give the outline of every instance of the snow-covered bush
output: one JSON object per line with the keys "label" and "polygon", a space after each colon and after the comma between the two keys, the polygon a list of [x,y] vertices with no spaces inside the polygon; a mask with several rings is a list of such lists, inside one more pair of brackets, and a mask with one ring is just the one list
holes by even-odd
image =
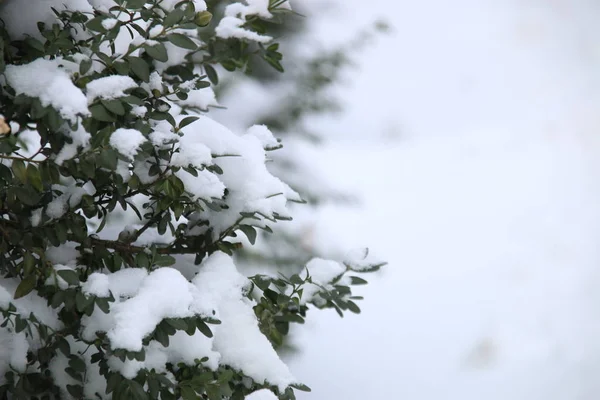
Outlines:
{"label": "snow-covered bush", "polygon": [[217,19],[213,14],[220,1],[188,0],[9,0],[1,3],[0,60],[0,258],[0,398],[31,399],[76,398],[153,399],[294,398],[293,388],[306,390],[278,357],[269,339],[287,334],[290,323],[302,323],[310,305],[358,312],[350,287],[365,281],[350,273],[376,270],[381,264],[366,262],[366,254],[359,254],[343,263],[314,258],[300,274],[276,277],[264,275],[246,277],[238,272],[231,256],[236,249],[254,244],[258,230],[271,231],[271,224],[291,219],[287,202],[302,202],[298,194],[266,169],[267,153],[282,147],[265,126],[253,126],[242,132],[234,132],[203,114],[214,101],[212,86],[218,84],[217,64],[230,71],[245,69],[251,57],[262,57],[279,70],[281,57],[265,23],[291,11],[285,0],[253,0],[229,4]]}
{"label": "snow-covered bush", "polygon": [[[257,58],[250,60],[251,74],[224,74],[218,95],[219,103],[227,109],[215,109],[210,115],[231,129],[240,130],[254,124],[267,125],[274,135],[284,141],[285,147],[269,156],[274,160],[267,165],[270,172],[287,183],[306,200],[306,204],[290,205],[295,217],[293,223],[279,224],[274,227],[275,234],[260,232],[255,246],[247,247],[236,253],[236,263],[241,269],[260,270],[268,266],[270,270],[287,273],[298,273],[310,259],[314,257],[344,259],[346,244],[329,235],[325,241],[319,229],[319,207],[333,203],[344,205],[357,201],[359,196],[346,192],[334,182],[324,177],[317,160],[331,135],[337,133],[320,128],[314,121],[325,116],[332,118],[343,109],[344,102],[335,94],[335,88],[349,82],[349,72],[356,73],[354,62],[359,60],[374,36],[387,28],[383,22],[366,23],[361,29],[351,28],[352,39],[338,43],[329,36],[316,34],[319,25],[326,24],[338,18],[339,10],[326,0],[305,0],[294,4],[294,9],[298,14],[290,14],[283,24],[270,24],[271,34],[279,38],[279,50],[286,54],[281,63],[286,73],[281,74],[267,62]],[[260,101],[247,101],[258,96]]]}

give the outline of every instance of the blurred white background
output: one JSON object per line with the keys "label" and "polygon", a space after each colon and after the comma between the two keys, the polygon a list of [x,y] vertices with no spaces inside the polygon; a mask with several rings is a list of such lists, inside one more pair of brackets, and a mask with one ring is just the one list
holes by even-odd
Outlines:
{"label": "blurred white background", "polygon": [[390,264],[363,289],[362,315],[337,318],[334,312],[313,313],[306,326],[297,330],[295,341],[303,351],[292,357],[292,371],[314,391],[299,398],[317,400],[354,399],[435,399],[588,400],[600,398],[600,272],[600,168],[600,3],[590,0],[395,0],[336,0],[329,3],[336,16],[316,21],[313,34],[343,43],[360,27],[381,16],[392,26],[392,32],[373,41],[359,54],[360,69],[349,72],[339,92],[346,102],[345,114],[312,121],[334,138],[327,143],[319,161],[329,178],[362,197],[362,207],[325,206],[320,212],[316,241],[338,240],[353,245],[368,245],[377,256]]}

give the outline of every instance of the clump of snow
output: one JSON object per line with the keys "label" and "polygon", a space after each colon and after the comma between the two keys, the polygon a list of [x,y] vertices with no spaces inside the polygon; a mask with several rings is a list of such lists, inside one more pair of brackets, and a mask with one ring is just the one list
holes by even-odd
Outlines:
{"label": "clump of snow", "polygon": [[377,266],[381,266],[387,263],[376,259],[372,256],[371,256],[368,248],[358,248],[349,252],[345,257],[344,264],[354,271],[361,272],[372,270],[373,267]]}
{"label": "clump of snow", "polygon": [[276,138],[273,135],[266,125],[254,125],[248,129],[246,133],[257,138],[261,143],[265,149],[269,149],[279,147],[280,145]]}
{"label": "clump of snow", "polygon": [[179,139],[178,152],[174,154],[171,164],[175,166],[186,167],[191,165],[199,168],[203,166],[210,165],[212,162],[212,158],[211,149],[202,143],[197,141],[197,139],[192,135],[184,135]]}
{"label": "clump of snow", "polygon": [[262,43],[267,43],[271,41],[272,37],[265,35],[261,35],[255,32],[242,28],[245,21],[238,17],[228,16],[222,19],[216,29],[217,36],[225,39],[232,38],[245,39]]}
{"label": "clump of snow", "polygon": [[262,389],[257,391],[256,391],[246,396],[245,397],[246,400],[278,400],[277,396],[271,391],[267,389]]}
{"label": "clump of snow", "polygon": [[69,179],[62,185],[56,184],[52,186],[53,191],[57,191],[61,193],[59,196],[54,198],[46,207],[46,215],[53,219],[60,219],[70,208],[74,208],[80,203],[81,199],[84,195],[95,195],[96,190],[91,180],[80,186],[76,185],[74,179]]}
{"label": "clump of snow", "polygon": [[133,159],[137,153],[140,146],[147,140],[142,133],[134,129],[118,128],[111,136],[109,141],[110,145],[114,148],[121,154],[131,159]]}
{"label": "clump of snow", "polygon": [[152,38],[154,38],[162,34],[164,30],[164,28],[163,26],[159,24],[160,25],[156,25],[150,29],[149,33],[149,37]]}
{"label": "clump of snow", "polygon": [[[246,22],[246,17],[251,16],[258,16],[264,19],[269,19],[273,17],[272,13],[269,10],[269,0],[247,0],[247,4],[243,4],[238,2],[228,5],[225,10],[225,16],[219,23],[216,29],[217,36],[223,38],[232,38],[245,39],[262,43],[266,43],[272,40],[272,37],[264,35],[245,29],[243,26]],[[292,9],[287,1],[277,7],[281,9]]]}
{"label": "clump of snow", "polygon": [[48,306],[46,299],[38,295],[35,290],[31,292],[27,295],[18,299],[14,299],[12,295],[15,292],[20,280],[12,278],[0,278],[0,306],[6,308],[10,302],[16,307],[18,313],[26,319],[32,312],[39,321],[53,329],[58,330],[62,325],[58,318],[57,312]]}
{"label": "clump of snow", "polygon": [[21,65],[7,65],[5,72],[7,83],[15,90],[16,94],[24,94],[30,97],[38,97],[44,106],[51,106],[57,110],[63,118],[67,119],[72,122],[76,122],[79,115],[85,116],[90,115],[87,105],[87,101],[85,96],[81,90],[74,85],[69,76],[63,68],[59,67],[56,60],[47,60],[39,58],[30,63]]}
{"label": "clump of snow", "polygon": [[100,297],[110,297],[109,280],[107,275],[100,273],[92,273],[88,278],[86,282],[82,284],[82,292],[86,294],[94,295]]}
{"label": "clump of snow", "polygon": [[153,331],[161,320],[168,317],[181,318],[195,315],[193,303],[195,299],[189,282],[176,269],[164,267],[156,270],[151,273],[142,281],[138,293],[130,299],[113,307],[115,326],[107,333],[113,348],[121,348],[133,351],[139,351],[142,347],[142,339]]}
{"label": "clump of snow", "polygon": [[42,214],[43,208],[40,208],[33,210],[31,213],[30,221],[32,226],[36,227],[37,225],[38,227],[42,220]]}
{"label": "clump of snow", "polygon": [[107,99],[113,99],[125,96],[124,91],[130,89],[137,87],[136,82],[128,76],[118,75],[111,75],[90,81],[86,86],[88,103],[92,103],[96,98]]}
{"label": "clump of snow", "polygon": [[187,99],[177,102],[182,106],[197,108],[201,110],[207,110],[211,106],[218,106],[214,91],[210,87],[208,88],[198,89],[189,91]]}
{"label": "clump of snow", "polygon": [[[239,217],[241,212],[257,212],[269,217],[277,216],[290,217],[286,206],[287,200],[300,200],[299,196],[279,179],[270,174],[265,165],[266,155],[261,141],[253,135],[247,135],[239,136],[230,131],[222,125],[205,116],[201,116],[198,120],[182,128],[181,132],[186,141],[188,136],[191,141],[201,143],[211,149],[214,157],[213,162],[223,170],[223,174],[218,175],[218,180],[224,184],[228,191],[228,203],[229,209],[219,211],[205,210],[190,217],[191,220],[209,220],[215,237],[234,224]],[[190,230],[189,234],[203,234],[206,228],[199,226]],[[265,223],[260,221],[253,221],[258,224]],[[187,178],[189,182],[193,185],[191,178]],[[203,193],[196,193],[202,197]],[[216,182],[211,176],[211,181]]]}
{"label": "clump of snow", "polygon": [[226,187],[218,177],[210,171],[204,170],[197,171],[197,175],[196,177],[182,170],[181,170],[176,173],[176,175],[184,184],[186,191],[192,194],[195,199],[204,199],[209,201],[213,198],[222,198]]}
{"label": "clump of snow", "polygon": [[12,336],[12,341],[11,345],[12,349],[11,353],[10,362],[11,367],[22,373],[26,371],[27,365],[27,353],[29,349],[29,344],[26,337],[24,332],[20,332]]}
{"label": "clump of snow", "polygon": [[76,130],[67,130],[65,134],[72,139],[72,143],[66,143],[60,151],[56,157],[55,161],[58,165],[62,165],[63,162],[71,159],[77,155],[81,148],[86,149],[88,148],[90,139],[91,139],[91,134],[85,130],[81,123],[78,125]]}
{"label": "clump of snow", "polygon": [[303,293],[299,303],[304,304],[311,302],[315,302],[319,305],[325,302],[325,300],[316,295],[324,289],[333,289],[331,283],[338,277],[346,272],[346,267],[340,263],[335,261],[322,259],[318,258],[314,258],[306,265],[304,274],[308,273],[310,275],[312,283],[308,283],[303,286]]}
{"label": "clump of snow", "polygon": [[249,285],[249,280],[238,272],[231,258],[224,253],[218,252],[213,254],[203,261],[199,273],[192,281],[206,301],[214,304],[218,312],[218,316],[222,323],[214,327],[214,349],[221,354],[221,362],[234,368],[242,371],[257,382],[265,382],[278,386],[281,391],[295,381],[287,366],[280,359],[269,341],[260,331],[256,317],[253,310],[253,302],[243,295],[243,291]]}
{"label": "clump of snow", "polygon": [[156,71],[155,71],[150,74],[149,82],[148,85],[151,90],[157,90],[161,92],[162,92],[162,88],[163,82],[162,76]]}
{"label": "clump of snow", "polygon": [[[161,0],[159,3],[161,7],[168,11],[172,11],[176,5],[181,1],[179,0]],[[193,0],[194,7],[196,12],[204,11],[207,9],[206,4],[204,0]]]}
{"label": "clump of snow", "polygon": [[104,28],[104,29],[109,30],[115,27],[118,21],[117,19],[112,18],[103,19],[101,23]]}

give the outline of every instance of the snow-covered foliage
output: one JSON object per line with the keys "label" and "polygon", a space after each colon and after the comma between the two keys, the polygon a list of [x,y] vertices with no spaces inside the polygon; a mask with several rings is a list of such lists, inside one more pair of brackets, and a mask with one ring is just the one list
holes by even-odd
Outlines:
{"label": "snow-covered foliage", "polygon": [[28,3],[10,0],[0,6],[4,28],[0,29],[1,75],[0,109],[3,124],[12,128],[0,136],[0,398],[227,399],[294,399],[294,389],[309,390],[295,379],[272,346],[288,333],[290,323],[303,323],[309,305],[359,312],[349,286],[366,282],[350,273],[377,269],[382,264],[313,260],[302,273],[274,278],[266,275],[243,276],[231,258],[236,249],[254,244],[258,230],[271,232],[273,223],[292,219],[289,202],[302,202],[300,195],[266,168],[267,153],[282,146],[266,126],[256,125],[233,131],[203,113],[217,103],[212,86],[218,84],[217,64],[230,71],[246,69],[251,57],[262,57],[279,70],[277,44],[262,45],[271,41],[266,21],[290,12],[287,0],[249,0],[227,6],[223,19],[213,18],[215,2],[160,0],[38,0]]}

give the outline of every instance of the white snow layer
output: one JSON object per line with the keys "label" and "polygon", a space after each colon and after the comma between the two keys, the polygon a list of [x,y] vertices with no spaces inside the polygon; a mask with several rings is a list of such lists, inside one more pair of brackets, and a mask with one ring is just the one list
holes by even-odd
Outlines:
{"label": "white snow layer", "polygon": [[110,136],[110,145],[114,148],[121,154],[131,159],[133,159],[137,153],[141,145],[147,140],[142,133],[134,129],[119,128]]}
{"label": "white snow layer", "polygon": [[278,399],[276,395],[271,391],[267,389],[261,389],[250,394],[245,397],[246,400],[276,400]]}
{"label": "white snow layer", "polygon": [[93,340],[97,332],[106,332],[113,348],[122,348],[131,351],[139,351],[143,348],[142,339],[152,332],[164,318],[190,317],[195,315],[218,318],[222,324],[210,326],[215,337],[208,338],[198,331],[190,337],[185,333],[177,333],[170,341],[169,348],[164,348],[153,340],[146,348],[146,360],[142,362],[128,360],[123,363],[115,358],[110,361],[111,367],[128,377],[134,377],[140,368],[153,368],[164,372],[166,362],[183,362],[194,365],[195,359],[209,358],[207,365],[214,369],[223,364],[242,371],[260,384],[264,382],[277,386],[282,390],[295,381],[288,368],[280,359],[268,340],[260,331],[253,310],[254,303],[244,295],[250,281],[238,272],[231,258],[223,253],[215,253],[195,267],[198,271],[191,283],[176,269],[165,267],[149,273],[142,269],[124,269],[112,274],[93,273],[82,286],[84,293],[104,297],[112,293],[117,302],[111,304],[108,315],[97,308],[91,316],[83,318],[83,337],[87,340]]}
{"label": "white snow layer", "polygon": [[253,302],[243,295],[244,288],[250,284],[248,280],[238,272],[231,258],[223,253],[215,253],[204,261],[197,276],[192,281],[196,286],[206,302],[214,304],[218,317],[223,323],[214,327],[214,349],[221,354],[221,362],[245,373],[259,383],[265,382],[278,386],[281,391],[295,381],[288,368],[280,359],[267,338],[260,332],[253,308]]}
{"label": "white snow layer", "polygon": [[57,110],[64,118],[76,123],[78,115],[89,115],[86,98],[82,91],[73,84],[69,75],[63,68],[59,67],[58,62],[54,60],[37,59],[31,63],[17,66],[11,65],[6,66],[5,74],[8,84],[15,89],[16,94],[24,94],[30,97],[38,97],[44,106],[51,106]]}

